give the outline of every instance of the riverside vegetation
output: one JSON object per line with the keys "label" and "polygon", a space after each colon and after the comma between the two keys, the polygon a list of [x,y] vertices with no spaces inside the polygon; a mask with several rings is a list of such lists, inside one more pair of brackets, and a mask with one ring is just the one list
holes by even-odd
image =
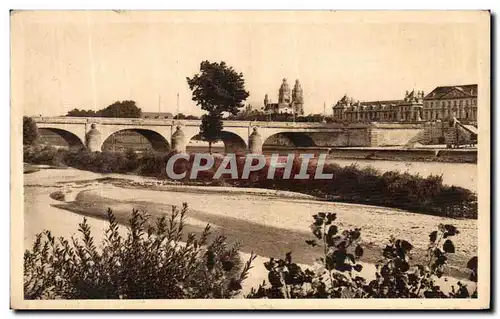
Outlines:
{"label": "riverside vegetation", "polygon": [[[315,169],[314,165],[310,165],[308,171],[312,178],[303,180],[296,180],[292,177],[300,172],[300,160],[295,158],[290,179],[283,179],[283,169],[277,169],[274,179],[267,179],[268,164],[261,170],[250,174],[249,179],[233,179],[226,174],[217,179],[212,178],[222,161],[218,157],[212,169],[200,172],[196,181],[186,179],[179,181],[186,184],[202,184],[208,186],[218,186],[251,187],[292,191],[306,194],[334,201],[366,204],[405,209],[414,212],[454,218],[477,218],[477,195],[470,190],[460,187],[444,185],[441,176],[431,175],[427,177],[393,171],[382,173],[372,168],[361,169],[355,165],[343,167],[336,164],[326,164],[322,172],[333,174],[333,178],[328,180],[317,180],[313,178]],[[149,152],[138,154],[130,150],[124,153],[118,152],[90,152],[84,148],[75,150],[58,149],[48,146],[24,145],[24,163],[41,164],[57,166],[67,166],[100,173],[128,173],[155,177],[161,179],[168,179],[166,172],[166,164],[172,153]],[[192,157],[190,161],[178,160],[174,169],[175,173],[190,172]],[[241,176],[245,158],[237,156],[238,176]]]}
{"label": "riverside vegetation", "polygon": [[[199,236],[183,233],[188,208],[185,203],[181,209],[174,207],[170,216],[164,216],[153,221],[147,214],[133,210],[129,221],[126,235],[121,235],[119,226],[112,211],[108,209],[107,214],[109,223],[101,246],[95,242],[85,217],[79,225],[80,237],[54,238],[49,230],[38,234],[31,250],[26,250],[24,257],[24,295],[26,299],[124,299],[233,298],[237,297],[258,298],[477,298],[477,289],[470,293],[467,287],[460,282],[449,291],[442,291],[435,279],[442,277],[449,255],[455,253],[455,247],[451,238],[460,232],[453,225],[440,225],[438,229],[429,234],[428,264],[411,264],[412,244],[405,240],[391,237],[376,267],[375,279],[368,280],[358,274],[362,269],[359,259],[363,254],[360,229],[341,230],[336,223],[336,214],[319,212],[310,227],[315,238],[306,242],[311,246],[323,245],[323,254],[317,258],[317,267],[304,269],[293,262],[291,252],[283,259],[271,259],[265,263],[269,282],[252,289],[248,295],[242,296],[242,284],[247,277],[256,256],[252,253],[248,261],[242,261],[238,252],[238,246],[229,246],[221,235],[210,240],[210,225]],[[477,282],[478,257],[472,257],[467,265],[471,281]]]}

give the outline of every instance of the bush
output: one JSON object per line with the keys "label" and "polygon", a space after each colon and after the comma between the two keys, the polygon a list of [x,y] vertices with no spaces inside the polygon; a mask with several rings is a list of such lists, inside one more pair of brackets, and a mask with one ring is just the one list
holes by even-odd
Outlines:
{"label": "bush", "polygon": [[51,192],[50,197],[53,199],[60,201],[65,201],[65,194],[61,191],[56,191],[52,193]]}
{"label": "bush", "polygon": [[[359,261],[365,252],[360,243],[361,233],[360,229],[356,229],[340,231],[335,223],[336,213],[319,213],[314,216],[314,221],[311,226],[315,239],[306,241],[311,247],[320,246],[324,249],[321,257],[317,258],[317,267],[310,269],[304,269],[292,261],[291,252],[287,253],[285,259],[276,260],[272,258],[264,264],[268,272],[268,283],[261,284],[257,289],[253,288],[247,297],[252,298],[467,298],[472,297],[477,299],[477,290],[470,294],[466,286],[458,281],[457,288],[453,286],[451,292],[443,292],[435,282],[436,278],[441,278],[449,255],[455,253],[455,247],[450,238],[458,234],[458,230],[453,225],[440,225],[438,229],[429,235],[430,242],[427,252],[430,261],[425,265],[420,264],[410,265],[412,246],[408,241],[391,237],[388,245],[384,248],[381,259],[376,267],[375,279],[368,281],[358,274],[363,268]],[[471,270],[470,280],[477,282],[477,257],[473,257],[466,266]]]}
{"label": "bush", "polygon": [[32,145],[30,146],[25,146],[23,149],[23,161],[34,164],[59,166],[64,165],[66,155],[67,151],[63,149],[58,149],[53,146],[48,146]]}
{"label": "bush", "polygon": [[49,231],[37,235],[32,249],[25,252],[24,259],[24,294],[26,299],[134,299],[231,298],[240,293],[242,281],[247,277],[254,255],[243,265],[238,254],[237,246],[229,247],[224,237],[220,236],[209,242],[210,229],[208,225],[199,237],[193,234],[183,235],[187,206],[185,203],[182,209],[173,208],[170,218],[162,217],[152,222],[146,214],[140,214],[137,210],[133,210],[126,236],[120,235],[118,224],[111,210],[108,210],[109,227],[105,232],[104,240],[101,247],[97,247],[85,217],[79,227],[83,240],[73,237],[55,239]]}

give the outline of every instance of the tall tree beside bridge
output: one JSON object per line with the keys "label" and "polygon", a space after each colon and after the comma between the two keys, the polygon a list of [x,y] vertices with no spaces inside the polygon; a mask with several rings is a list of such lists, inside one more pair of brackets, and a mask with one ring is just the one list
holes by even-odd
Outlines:
{"label": "tall tree beside bridge", "polygon": [[240,108],[244,106],[242,102],[250,95],[245,89],[243,74],[237,72],[223,61],[219,63],[215,62],[203,61],[200,65],[200,72],[191,78],[187,78],[188,85],[192,91],[192,100],[196,102],[207,114],[202,116],[202,123],[200,126],[200,134],[203,140],[209,142],[209,152],[212,153],[212,144],[220,139],[220,136],[223,129],[222,116],[226,113],[233,115],[237,114]]}
{"label": "tall tree beside bridge", "polygon": [[30,117],[23,116],[23,145],[31,145],[35,143],[39,136],[39,134],[37,126],[34,120]]}

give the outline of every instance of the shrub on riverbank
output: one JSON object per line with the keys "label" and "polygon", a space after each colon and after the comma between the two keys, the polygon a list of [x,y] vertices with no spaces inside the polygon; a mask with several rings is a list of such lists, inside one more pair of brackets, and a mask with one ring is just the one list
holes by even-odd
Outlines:
{"label": "shrub on riverbank", "polygon": [[308,182],[292,180],[279,180],[273,181],[273,188],[290,190],[326,198],[332,200],[406,209],[412,211],[425,213],[454,218],[477,218],[477,195],[466,188],[444,185],[441,176],[431,175],[427,177],[394,171],[382,173],[370,167],[361,169],[356,165],[351,165],[343,167],[334,164],[325,166],[324,172],[333,174],[333,178],[329,180],[306,180]]}
{"label": "shrub on riverbank", "polygon": [[[406,209],[410,211],[455,218],[477,218],[477,195],[466,188],[443,185],[442,176],[431,175],[427,177],[394,171],[382,173],[370,167],[361,169],[355,165],[342,167],[336,164],[326,164],[322,172],[334,175],[332,179],[314,179],[315,169],[314,160],[306,172],[310,175],[308,179],[298,180],[292,178],[300,172],[301,163],[298,157],[294,159],[290,179],[283,179],[284,169],[277,169],[273,179],[266,179],[270,165],[268,157],[265,167],[261,170],[250,174],[249,179],[241,179],[246,157],[236,157],[238,178],[234,179],[230,174],[223,174],[220,178],[214,179],[215,173],[222,161],[219,157],[215,157],[215,164],[212,169],[200,172],[197,180],[189,180],[194,155],[190,154],[190,161],[178,160],[173,168],[176,173],[188,172],[181,183],[201,183],[216,186],[224,185],[242,187],[252,187],[300,192],[329,200]],[[167,179],[166,170],[167,161],[174,153],[146,152],[139,155],[130,150],[125,153],[115,152],[90,152],[86,149],[69,151],[47,147],[24,147],[24,161],[32,164],[65,165],[80,169],[101,173],[130,173]]]}
{"label": "shrub on riverbank", "polygon": [[146,215],[134,210],[130,219],[126,236],[121,236],[118,224],[111,210],[108,210],[109,226],[105,232],[102,246],[97,246],[85,218],[78,228],[82,238],[54,238],[48,230],[37,236],[32,249],[26,251],[24,257],[24,299],[163,299],[212,298],[233,298],[241,291],[241,283],[247,276],[254,255],[243,265],[236,246],[230,247],[221,235],[209,242],[210,229],[208,225],[200,236],[184,233],[187,204],[181,209],[173,209],[171,216],[159,218],[154,222]]}
{"label": "shrub on riverbank", "polygon": [[59,201],[65,201],[65,193],[61,191],[54,191],[56,192],[52,192],[50,195],[51,198]]}

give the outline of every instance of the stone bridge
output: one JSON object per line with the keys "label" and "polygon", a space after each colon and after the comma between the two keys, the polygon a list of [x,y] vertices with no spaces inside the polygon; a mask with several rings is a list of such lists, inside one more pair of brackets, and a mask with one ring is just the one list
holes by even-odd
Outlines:
{"label": "stone bridge", "polygon": [[[221,138],[226,147],[226,152],[247,151],[254,153],[260,153],[264,144],[276,144],[284,140],[290,145],[298,147],[359,146],[379,146],[378,139],[391,144],[391,139],[384,139],[379,137],[384,129],[384,125],[372,123],[353,123],[349,124],[329,123],[260,122],[236,121],[224,121],[224,126]],[[48,130],[59,135],[67,142],[70,147],[86,145],[91,151],[101,151],[106,140],[116,133],[126,131],[132,131],[140,134],[147,139],[155,150],[162,151],[173,149],[177,151],[185,152],[187,144],[199,134],[200,120],[175,120],[153,119],[58,117],[33,117],[39,128]],[[394,145],[403,145],[413,136],[423,129],[422,125],[391,124],[386,129],[392,129],[395,137],[401,136],[400,132],[393,131],[400,128],[406,132],[405,141],[393,141]]]}

